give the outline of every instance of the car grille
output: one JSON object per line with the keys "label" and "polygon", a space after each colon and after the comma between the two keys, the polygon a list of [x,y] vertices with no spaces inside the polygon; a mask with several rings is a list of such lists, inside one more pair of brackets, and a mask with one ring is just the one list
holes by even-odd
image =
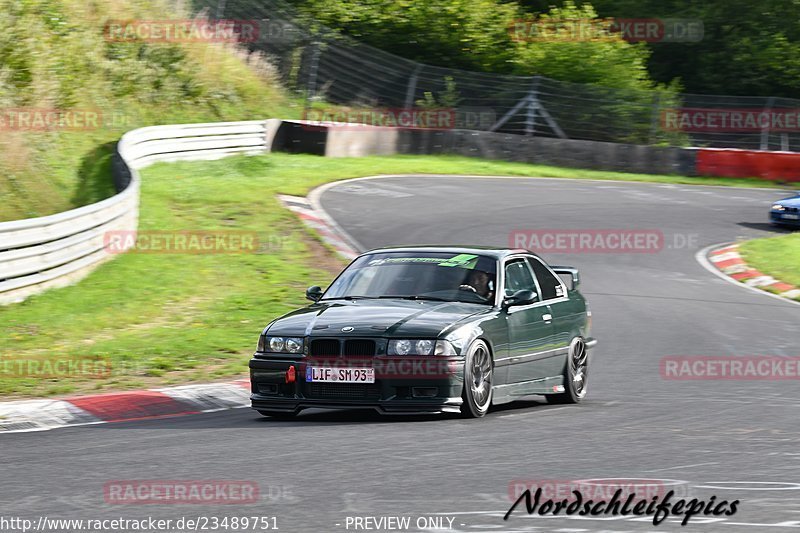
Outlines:
{"label": "car grille", "polygon": [[309,354],[312,356],[336,356],[340,355],[340,343],[338,339],[315,339],[311,341],[309,348]]}
{"label": "car grille", "polygon": [[786,207],[785,210],[785,212],[790,213],[796,213],[800,212],[800,208],[794,207]]}
{"label": "car grille", "polygon": [[375,341],[366,339],[349,339],[345,341],[343,354],[346,356],[374,356],[376,349]]}
{"label": "car grille", "polygon": [[335,383],[306,383],[305,388],[305,396],[309,398],[318,399],[354,399],[352,400],[376,399],[380,399],[380,387],[376,384],[357,384]]}
{"label": "car grille", "polygon": [[339,339],[315,339],[310,342],[309,349],[309,355],[320,357],[346,355],[344,356],[367,357],[371,357],[375,355],[376,351],[376,344],[374,340],[368,339],[348,339],[344,340],[343,347]]}

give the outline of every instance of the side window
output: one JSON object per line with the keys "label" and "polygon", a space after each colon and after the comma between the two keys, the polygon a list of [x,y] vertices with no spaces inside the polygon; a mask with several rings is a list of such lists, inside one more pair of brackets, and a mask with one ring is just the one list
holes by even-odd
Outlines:
{"label": "side window", "polygon": [[530,270],[522,259],[507,264],[505,268],[505,295],[510,296],[520,290],[530,290],[535,292],[536,288],[534,280]]}
{"label": "side window", "polygon": [[561,297],[565,295],[560,279],[553,274],[539,261],[530,257],[528,260],[535,274],[542,292],[541,299],[546,300]]}

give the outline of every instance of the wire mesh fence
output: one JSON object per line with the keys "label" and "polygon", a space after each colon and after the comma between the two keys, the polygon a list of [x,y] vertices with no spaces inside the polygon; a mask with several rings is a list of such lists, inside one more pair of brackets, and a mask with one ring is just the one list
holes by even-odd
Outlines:
{"label": "wire mesh fence", "polygon": [[[451,127],[523,135],[637,144],[800,151],[800,101],[782,98],[679,94],[656,90],[636,91],[559,81],[539,76],[514,76],[468,71],[429,65],[409,60],[341,35],[300,14],[282,0],[198,0],[193,7],[199,16],[222,19],[258,21],[259,37],[243,44],[252,52],[263,52],[277,66],[284,84],[306,96],[311,118],[364,119],[364,110],[374,110],[450,109],[452,119],[436,127]],[[336,115],[325,115],[324,104],[347,106],[353,111],[350,115],[338,108]],[[386,120],[387,113],[376,113]]]}

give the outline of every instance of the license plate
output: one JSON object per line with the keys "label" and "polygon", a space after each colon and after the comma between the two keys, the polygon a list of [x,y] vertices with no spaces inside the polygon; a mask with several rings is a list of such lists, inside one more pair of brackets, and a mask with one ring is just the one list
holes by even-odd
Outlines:
{"label": "license plate", "polygon": [[800,215],[794,214],[784,214],[782,215],[784,219],[796,220],[800,220]]}
{"label": "license plate", "polygon": [[313,382],[352,383],[375,383],[375,375],[374,368],[342,368],[320,367],[309,366],[306,370],[306,382]]}

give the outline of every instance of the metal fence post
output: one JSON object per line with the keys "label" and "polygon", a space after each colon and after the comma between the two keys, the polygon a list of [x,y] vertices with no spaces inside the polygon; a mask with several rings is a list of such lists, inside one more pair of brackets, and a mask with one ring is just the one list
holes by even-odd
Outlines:
{"label": "metal fence post", "polygon": [[654,97],[654,101],[652,105],[651,125],[651,129],[649,143],[651,145],[656,144],[657,140],[659,119],[660,115],[660,109],[661,97],[660,93],[656,93]]}
{"label": "metal fence post", "polygon": [[321,51],[321,42],[315,39],[312,43],[311,63],[309,69],[309,77],[306,102],[306,110],[310,107],[312,99],[315,97],[319,59]]}
{"label": "metal fence post", "polygon": [[538,87],[541,77],[539,76],[534,76],[532,86],[528,96],[527,115],[525,125],[525,136],[535,136],[535,123],[536,113],[538,106],[538,99],[537,95],[538,91]]}
{"label": "metal fence post", "polygon": [[217,6],[216,15],[216,19],[221,19],[225,10],[226,4],[226,0],[219,0]]}
{"label": "metal fence post", "polygon": [[413,100],[416,89],[419,74],[423,66],[423,63],[417,63],[411,75],[407,88],[405,99],[404,108],[409,109],[413,107]]}
{"label": "metal fence post", "polygon": [[774,104],[774,97],[770,97],[767,102],[765,109],[765,111],[767,114],[767,118],[766,125],[762,126],[760,146],[760,150],[768,150],[769,146],[770,118],[771,120],[770,112]]}

